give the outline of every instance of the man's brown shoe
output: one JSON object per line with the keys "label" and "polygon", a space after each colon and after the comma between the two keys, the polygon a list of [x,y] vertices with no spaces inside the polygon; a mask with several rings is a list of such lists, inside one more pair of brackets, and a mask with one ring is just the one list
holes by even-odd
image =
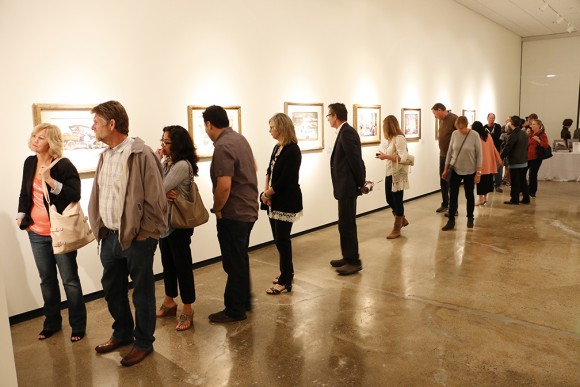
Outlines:
{"label": "man's brown shoe", "polygon": [[133,339],[127,340],[116,340],[115,338],[111,337],[107,342],[100,344],[96,347],[95,346],[95,351],[101,354],[108,353],[122,346],[128,345],[133,343]]}
{"label": "man's brown shoe", "polygon": [[344,259],[340,259],[336,260],[331,260],[330,263],[331,266],[336,268],[339,267],[343,266],[347,264],[347,261]]}
{"label": "man's brown shoe", "polygon": [[129,367],[138,363],[142,361],[148,355],[153,352],[153,346],[146,350],[142,350],[134,346],[133,347],[130,352],[120,361],[123,366]]}
{"label": "man's brown shoe", "polygon": [[351,264],[347,264],[345,265],[340,267],[336,269],[336,272],[340,275],[349,275],[354,274],[362,270],[362,265]]}

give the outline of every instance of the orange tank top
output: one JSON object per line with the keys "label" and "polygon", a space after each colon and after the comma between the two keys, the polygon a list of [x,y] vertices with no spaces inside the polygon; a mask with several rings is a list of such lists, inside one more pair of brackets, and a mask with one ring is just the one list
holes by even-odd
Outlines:
{"label": "orange tank top", "polygon": [[48,213],[44,204],[44,197],[42,185],[42,180],[36,177],[35,177],[33,181],[33,187],[32,192],[33,204],[30,215],[34,223],[29,227],[30,230],[39,235],[46,236],[50,236],[50,221]]}

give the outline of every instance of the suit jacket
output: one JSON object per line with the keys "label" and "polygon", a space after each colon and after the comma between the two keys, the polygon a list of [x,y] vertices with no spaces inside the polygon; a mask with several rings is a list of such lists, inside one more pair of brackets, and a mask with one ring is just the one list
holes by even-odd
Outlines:
{"label": "suit jacket", "polygon": [[516,128],[509,135],[507,140],[501,153],[501,158],[503,159],[508,158],[508,166],[519,164],[527,163],[528,158],[527,153],[529,137],[524,130],[520,128]]}
{"label": "suit jacket", "polygon": [[332,183],[334,196],[337,200],[355,197],[361,194],[360,189],[365,183],[366,172],[361,150],[361,142],[358,134],[354,128],[345,122],[340,129],[336,139],[330,161]]}

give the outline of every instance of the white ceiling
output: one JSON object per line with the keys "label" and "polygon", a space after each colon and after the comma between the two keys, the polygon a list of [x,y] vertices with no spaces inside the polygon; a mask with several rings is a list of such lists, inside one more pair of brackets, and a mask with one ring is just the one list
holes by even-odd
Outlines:
{"label": "white ceiling", "polygon": [[[542,37],[570,35],[567,29],[573,28],[572,35],[580,35],[580,0],[454,0],[458,3],[474,11],[524,38]],[[560,24],[557,22],[561,16]]]}

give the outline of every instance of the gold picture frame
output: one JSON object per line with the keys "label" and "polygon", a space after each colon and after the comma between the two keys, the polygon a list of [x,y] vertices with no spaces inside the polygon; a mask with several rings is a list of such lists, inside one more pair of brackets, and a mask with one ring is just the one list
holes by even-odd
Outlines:
{"label": "gold picture frame", "polygon": [[75,166],[80,174],[91,173],[95,171],[98,163],[99,157],[103,150],[107,148],[107,145],[97,140],[92,129],[94,115],[90,112],[95,105],[88,104],[84,105],[52,104],[47,104],[35,103],[32,105],[33,111],[33,122],[35,126],[41,123],[49,123],[59,127],[63,138],[63,156],[69,159]]}
{"label": "gold picture frame", "polygon": [[407,140],[410,141],[417,141],[421,139],[421,108],[403,108],[401,114],[402,114],[401,121],[401,128],[404,133]]}
{"label": "gold picture frame", "polygon": [[[193,105],[187,106],[188,118],[188,126],[189,132],[197,149],[197,154],[200,159],[208,159],[212,157],[214,148],[213,147],[213,143],[205,131],[205,125],[202,114],[209,106]],[[241,110],[241,106],[223,106],[227,113],[230,122],[229,125],[233,130],[241,134],[242,132]]]}
{"label": "gold picture frame", "polygon": [[366,105],[354,104],[353,106],[354,126],[360,138],[362,145],[367,144],[379,144],[381,136],[381,105]]}
{"label": "gold picture frame", "polygon": [[324,148],[324,103],[306,103],[284,102],[284,112],[293,121],[299,146],[302,151],[320,150]]}

